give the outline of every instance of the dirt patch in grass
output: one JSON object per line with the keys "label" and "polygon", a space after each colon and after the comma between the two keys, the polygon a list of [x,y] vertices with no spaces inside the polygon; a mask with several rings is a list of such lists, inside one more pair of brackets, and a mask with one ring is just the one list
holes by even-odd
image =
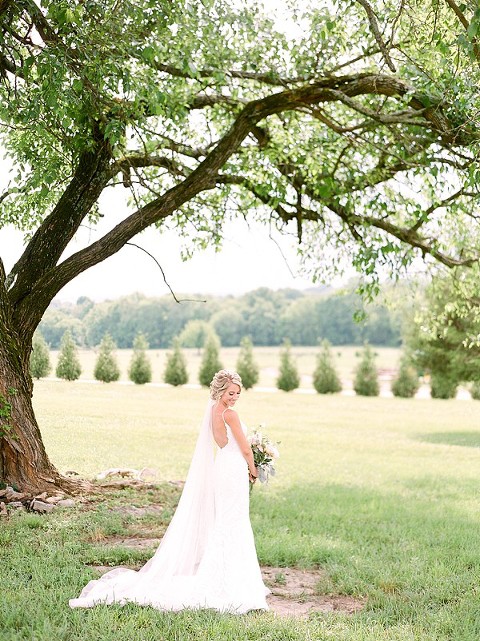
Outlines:
{"label": "dirt patch in grass", "polygon": [[311,570],[303,570],[296,568],[286,568],[262,567],[262,575],[265,583],[272,592],[267,598],[270,609],[278,615],[306,618],[313,612],[340,612],[351,614],[362,609],[364,605],[364,600],[345,595],[319,594],[317,586],[325,580],[325,572],[319,569]]}
{"label": "dirt patch in grass", "polygon": [[122,506],[112,507],[110,511],[123,515],[137,517],[143,517],[151,515],[155,516],[161,514],[165,508],[161,505],[155,505],[139,506],[130,505],[126,506]]}
{"label": "dirt patch in grass", "polygon": [[105,539],[102,543],[109,546],[116,546],[125,547],[131,549],[142,549],[154,547],[158,546],[162,538],[143,537],[135,536],[130,536],[128,537],[109,537]]}
{"label": "dirt patch in grass", "polygon": [[[286,617],[308,618],[311,613],[318,612],[326,613],[337,612],[352,614],[362,609],[365,601],[347,595],[319,594],[318,585],[325,581],[325,572],[319,569],[309,570],[302,570],[297,568],[261,567],[262,575],[265,583],[272,593],[267,598],[270,610],[279,616]],[[102,542],[108,546],[116,545],[136,550],[156,547],[162,539],[131,536],[129,537],[109,537]],[[102,574],[113,568],[105,566],[94,566]],[[138,565],[133,569],[139,569]]]}
{"label": "dirt patch in grass", "polygon": [[[304,570],[297,568],[261,567],[262,575],[265,583],[272,593],[267,598],[270,610],[279,616],[305,618],[316,612],[327,613],[337,612],[347,614],[352,614],[361,610],[365,604],[365,600],[346,595],[334,594],[334,587],[325,571],[318,569]],[[123,547],[138,551],[156,548],[160,542],[166,525],[159,526],[142,520],[150,521],[152,517],[160,517],[165,509],[171,510],[178,501],[177,494],[179,488],[170,483],[167,488],[149,488],[150,496],[146,497],[144,493],[145,488],[139,487],[133,488],[137,498],[143,495],[146,500],[144,504],[140,501],[133,505],[132,497],[127,501],[125,494],[119,504],[110,505],[110,510],[128,518],[133,517],[133,521],[127,525],[125,533],[119,536],[106,536],[95,543],[102,545]],[[95,565],[96,569],[102,574],[111,569],[111,567]],[[107,495],[111,493],[113,488],[101,488]],[[138,561],[128,566],[139,570]]]}

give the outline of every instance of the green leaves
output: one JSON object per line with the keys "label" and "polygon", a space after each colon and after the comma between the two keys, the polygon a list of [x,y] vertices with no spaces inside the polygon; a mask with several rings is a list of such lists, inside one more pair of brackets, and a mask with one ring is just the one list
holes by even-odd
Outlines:
{"label": "green leaves", "polygon": [[142,49],[141,54],[142,58],[146,61],[151,63],[155,61],[156,55],[156,50],[150,44]]}
{"label": "green leaves", "polygon": [[[201,193],[193,191],[167,216],[186,241],[186,256],[197,247],[220,246],[223,222],[241,212],[286,230],[302,230],[302,252],[316,278],[329,277],[348,263],[364,273],[374,292],[380,274],[406,269],[415,257],[429,252],[454,262],[480,250],[476,222],[468,212],[475,210],[480,172],[478,161],[479,68],[472,65],[480,21],[480,9],[463,8],[469,27],[461,30],[457,17],[446,4],[408,0],[401,12],[393,0],[373,4],[383,43],[399,72],[389,75],[378,39],[358,2],[337,2],[312,8],[294,6],[277,22],[257,8],[226,1],[177,4],[152,0],[85,2],[43,0],[38,15],[29,3],[12,7],[0,41],[18,75],[11,71],[0,87],[0,118],[5,124],[5,144],[16,165],[12,191],[3,202],[3,219],[34,227],[55,207],[85,150],[95,150],[100,140],[107,140],[112,159],[131,164],[130,180],[120,177],[132,192],[131,207],[152,204],[203,167],[218,166],[211,160],[220,148],[224,159],[220,169],[212,169]],[[226,138],[244,111],[268,103],[272,113],[230,142]],[[25,24],[36,23],[40,43],[30,41]],[[120,180],[113,169],[110,184]]]}

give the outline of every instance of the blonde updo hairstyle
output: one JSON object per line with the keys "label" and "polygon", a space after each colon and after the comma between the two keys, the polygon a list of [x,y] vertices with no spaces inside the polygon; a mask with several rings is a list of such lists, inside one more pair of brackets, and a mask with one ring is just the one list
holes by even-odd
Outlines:
{"label": "blonde updo hairstyle", "polygon": [[218,401],[226,390],[227,390],[230,384],[235,384],[241,387],[242,383],[241,378],[238,373],[232,370],[222,369],[215,374],[210,385],[210,396],[213,401]]}

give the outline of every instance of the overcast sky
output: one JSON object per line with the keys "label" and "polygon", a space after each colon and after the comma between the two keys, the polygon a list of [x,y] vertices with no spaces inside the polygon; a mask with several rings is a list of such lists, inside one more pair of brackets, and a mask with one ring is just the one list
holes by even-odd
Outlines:
{"label": "overcast sky", "polygon": [[[312,286],[311,280],[300,276],[294,239],[277,237],[282,250],[268,237],[268,229],[259,225],[250,228],[242,219],[226,226],[224,248],[219,254],[211,250],[199,252],[190,260],[183,262],[180,257],[183,241],[173,232],[160,233],[156,230],[148,230],[131,240],[152,254],[162,266],[168,282],[176,294],[189,293],[199,293],[223,295],[230,294],[236,295],[263,286],[275,289],[287,287],[302,289]],[[60,292],[58,299],[73,302],[83,295],[98,300],[113,298],[135,292],[142,292],[149,296],[159,296],[170,293],[160,271],[151,257],[134,247],[126,246],[117,254],[79,276]],[[122,188],[115,191],[111,189],[101,198],[101,210],[104,215],[98,229],[80,229],[71,244],[68,253],[73,253],[97,238],[118,221],[126,210]],[[21,254],[23,245],[23,234],[10,227],[0,228],[0,254],[8,271]]]}

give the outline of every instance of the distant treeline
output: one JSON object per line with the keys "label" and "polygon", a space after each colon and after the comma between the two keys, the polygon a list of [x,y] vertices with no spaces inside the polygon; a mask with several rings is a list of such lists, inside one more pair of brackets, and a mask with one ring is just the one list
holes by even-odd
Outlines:
{"label": "distant treeline", "polygon": [[[333,345],[361,345],[366,341],[374,345],[395,346],[401,344],[401,318],[382,304],[365,306],[357,294],[324,293],[313,289],[313,293],[287,289],[274,291],[267,288],[261,288],[239,296],[207,297],[207,302],[177,302],[169,295],[154,299],[137,293],[114,300],[96,303],[86,297],[79,298],[76,304],[56,303],[48,309],[39,328],[50,347],[57,350],[64,332],[69,328],[78,346],[96,347],[106,333],[110,334],[119,348],[131,348],[136,335],[140,332],[147,338],[150,348],[167,348],[171,346],[173,338],[179,335],[189,321],[198,320],[209,322],[225,347],[238,346],[243,336],[249,336],[255,346],[276,346],[288,338],[293,345],[317,345],[320,340],[326,339]],[[365,320],[355,321],[364,311],[366,315]]]}

